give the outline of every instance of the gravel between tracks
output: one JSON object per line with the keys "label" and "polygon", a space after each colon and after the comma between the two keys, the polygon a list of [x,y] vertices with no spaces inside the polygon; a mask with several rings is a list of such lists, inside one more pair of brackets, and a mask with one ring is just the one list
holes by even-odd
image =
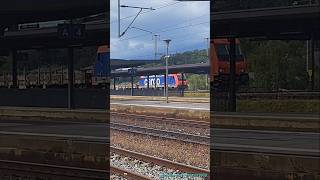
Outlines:
{"label": "gravel between tracks", "polygon": [[110,130],[111,140],[111,145],[113,146],[122,148],[161,158],[185,164],[202,168],[209,169],[210,150],[209,146],[189,143],[184,143],[186,142],[164,139],[141,135],[134,134],[125,132],[121,132],[116,130]]}
{"label": "gravel between tracks", "polygon": [[143,120],[138,120],[135,118],[125,118],[121,117],[111,116],[111,122],[121,123],[130,125],[134,125],[144,127],[153,128],[162,130],[173,131],[177,132],[184,133],[199,135],[206,136],[210,136],[210,127],[206,128],[191,127],[179,125],[167,123],[164,123],[160,121],[156,122],[152,122]]}
{"label": "gravel between tracks", "polygon": [[110,176],[110,180],[127,180],[127,179],[118,175],[113,174]]}
{"label": "gravel between tracks", "polygon": [[[181,173],[184,173],[177,170],[170,169],[165,167],[150,163],[139,160],[132,158],[127,157],[112,153],[111,158],[111,164],[114,166],[124,169],[149,177],[153,179],[172,179],[183,180],[181,179],[200,180],[204,178],[196,177],[189,178],[187,177],[178,177],[184,174]],[[176,176],[174,177],[164,177],[164,175],[168,175],[170,174],[172,176]]]}

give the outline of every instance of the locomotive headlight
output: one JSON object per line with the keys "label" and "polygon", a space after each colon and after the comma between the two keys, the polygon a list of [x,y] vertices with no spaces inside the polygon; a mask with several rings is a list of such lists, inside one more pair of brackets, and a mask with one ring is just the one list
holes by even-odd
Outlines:
{"label": "locomotive headlight", "polygon": [[241,69],[240,72],[243,73],[245,72],[244,69]]}
{"label": "locomotive headlight", "polygon": [[220,68],[219,67],[219,71],[220,73],[224,72],[224,70]]}

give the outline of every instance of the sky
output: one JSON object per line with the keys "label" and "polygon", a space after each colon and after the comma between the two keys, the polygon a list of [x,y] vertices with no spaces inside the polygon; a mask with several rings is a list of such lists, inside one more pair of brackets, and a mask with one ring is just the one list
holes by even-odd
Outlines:
{"label": "sky", "polygon": [[[173,54],[191,50],[202,49],[206,49],[207,45],[207,39],[210,35],[209,8],[209,1],[199,2],[182,2],[171,0],[121,0],[121,5],[133,6],[150,8],[151,7],[156,10],[143,10],[131,26],[121,38],[118,37],[118,0],[111,0],[110,26],[111,54],[111,59],[127,59],[129,60],[154,59],[155,48],[154,47],[154,36],[155,34],[159,35],[158,40],[158,51],[157,60],[166,52],[166,47],[164,39],[171,39],[169,50],[169,54]],[[127,28],[139,11],[139,9],[131,8],[121,8],[121,34]]]}

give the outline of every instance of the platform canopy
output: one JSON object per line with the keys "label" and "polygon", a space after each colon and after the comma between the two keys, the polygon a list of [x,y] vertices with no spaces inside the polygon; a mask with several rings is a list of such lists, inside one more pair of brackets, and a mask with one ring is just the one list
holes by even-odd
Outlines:
{"label": "platform canopy", "polygon": [[320,39],[320,5],[318,0],[302,1],[297,1],[291,0],[287,1],[253,0],[249,1],[233,0],[218,0],[211,2],[211,37],[215,38],[238,37],[256,37],[268,39],[295,39],[299,40],[316,39]]}
{"label": "platform canopy", "polygon": [[[194,64],[190,64],[174,65],[168,66],[168,69],[169,73],[187,73],[204,74],[208,74],[210,71],[210,64],[208,63],[198,63]],[[141,76],[154,75],[165,74],[166,70],[166,68],[165,66],[162,66],[158,67],[142,67],[134,68],[136,72],[135,75],[136,76]],[[125,70],[115,70],[111,72],[111,76],[114,77],[127,77],[132,75],[128,74],[128,70],[127,69]]]}
{"label": "platform canopy", "polygon": [[70,19],[79,17],[83,17],[88,16],[94,14],[105,13],[107,9],[109,12],[109,5],[108,0],[2,0],[0,8],[0,26],[4,26],[13,24],[49,21]]}

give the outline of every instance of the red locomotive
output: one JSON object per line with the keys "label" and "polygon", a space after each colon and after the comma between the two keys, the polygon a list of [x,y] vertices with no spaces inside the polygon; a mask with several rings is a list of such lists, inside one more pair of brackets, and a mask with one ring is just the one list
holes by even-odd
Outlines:
{"label": "red locomotive", "polygon": [[[215,40],[211,40],[210,56],[211,66],[211,80],[213,84],[214,87],[225,87],[229,84],[230,74],[230,62],[229,47],[230,43],[229,43],[228,39],[213,39]],[[240,42],[237,38],[236,43],[236,81],[237,85],[247,85],[249,80],[247,65],[247,62],[240,48]]]}

